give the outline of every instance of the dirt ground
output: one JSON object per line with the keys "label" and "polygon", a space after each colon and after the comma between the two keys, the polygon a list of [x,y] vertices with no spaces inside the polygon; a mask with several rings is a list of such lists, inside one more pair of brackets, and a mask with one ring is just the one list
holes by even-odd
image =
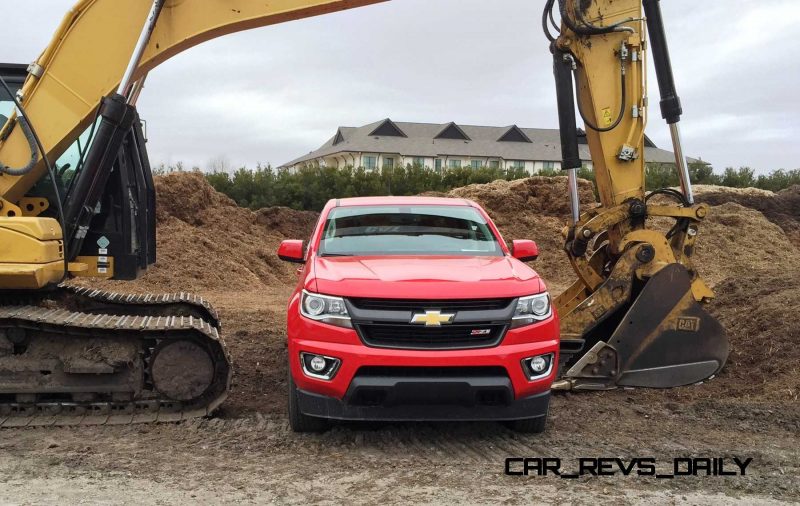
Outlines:
{"label": "dirt ground", "polygon": [[[799,219],[797,212],[770,216],[770,204],[747,202],[715,189],[712,214],[702,231],[696,261],[719,295],[710,308],[728,330],[732,346],[731,359],[720,376],[702,385],[664,391],[632,390],[554,396],[547,433],[540,435],[519,435],[498,424],[342,424],[321,435],[295,435],[289,430],[285,412],[287,384],[284,306],[293,283],[292,269],[274,260],[274,249],[283,237],[306,238],[317,216],[278,209],[255,212],[240,209],[189,173],[159,179],[159,263],[142,280],[113,287],[135,291],[166,291],[185,289],[187,283],[218,306],[236,371],[231,396],[213,418],[184,423],[143,426],[8,429],[0,431],[0,504],[48,503],[133,504],[268,502],[291,503],[522,503],[631,504],[645,502],[674,504],[791,503],[800,501],[800,323],[800,259],[791,219]],[[527,181],[520,183],[495,183],[453,192],[483,202],[508,239],[523,237],[537,239],[545,253],[536,267],[555,291],[566,286],[571,277],[559,250],[563,211],[548,192],[563,194],[560,181]],[[581,457],[655,457],[665,472],[673,457],[753,457],[746,476],[689,478],[666,480],[642,477],[587,477],[576,480],[503,475],[506,457],[560,457],[570,468]]]}

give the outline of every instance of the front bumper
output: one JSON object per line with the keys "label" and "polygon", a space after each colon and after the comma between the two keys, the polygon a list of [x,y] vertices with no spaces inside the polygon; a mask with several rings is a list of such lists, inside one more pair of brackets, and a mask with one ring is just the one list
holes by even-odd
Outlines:
{"label": "front bumper", "polygon": [[[499,390],[495,387],[488,389],[484,386],[466,383],[438,383],[434,382],[412,383],[392,384],[390,396],[396,401],[400,391],[404,397],[413,390],[417,390],[430,400],[429,395],[441,392],[444,403],[424,404],[395,404],[393,400],[377,405],[362,405],[350,403],[350,399],[357,398],[359,389],[364,389],[365,385],[353,386],[344,400],[301,390],[297,391],[300,410],[306,415],[330,419],[354,421],[506,421],[539,418],[547,415],[550,398],[550,391],[502,404],[480,404],[481,394],[491,391],[491,399]],[[461,404],[453,402],[466,400],[471,397],[474,402]],[[375,387],[369,386],[370,391]]]}
{"label": "front bumper", "polygon": [[[288,347],[291,373],[299,392],[301,413],[313,416],[351,420],[506,420],[533,418],[546,414],[549,398],[549,391],[556,374],[555,368],[546,376],[530,381],[522,367],[522,360],[533,356],[554,353],[554,363],[558,364],[559,342],[559,325],[556,313],[548,320],[529,326],[508,330],[501,343],[493,347],[469,349],[424,350],[381,348],[366,346],[354,329],[336,327],[300,317],[296,299],[290,304],[288,322]],[[341,359],[341,366],[331,381],[310,377],[303,372],[299,358],[302,351]],[[358,390],[382,391],[379,405],[363,405]],[[416,398],[414,392],[432,392],[433,398]],[[383,371],[365,375],[364,371],[369,369]],[[401,378],[392,377],[399,370]],[[494,369],[490,374],[485,374],[486,369]],[[478,368],[485,372],[473,374]],[[463,370],[465,378],[458,378]],[[433,377],[424,377],[432,371]]]}

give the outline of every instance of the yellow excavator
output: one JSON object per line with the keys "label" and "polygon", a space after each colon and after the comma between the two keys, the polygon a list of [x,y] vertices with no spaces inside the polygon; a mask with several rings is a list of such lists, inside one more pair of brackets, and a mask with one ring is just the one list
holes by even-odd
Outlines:
{"label": "yellow excavator", "polygon": [[[185,293],[166,295],[126,295],[64,284],[71,277],[133,280],[155,261],[155,191],[136,103],[149,72],[173,56],[200,43],[229,33],[377,3],[384,0],[129,0],[81,0],[69,11],[39,59],[27,66],[0,64],[0,393],[0,426],[134,423],[179,420],[206,415],[221,405],[230,388],[231,362],[219,335],[219,320],[213,308],[201,298]],[[555,301],[563,322],[559,389],[609,389],[621,386],[664,388],[695,383],[713,377],[725,363],[729,349],[723,328],[700,305],[714,296],[690,263],[699,227],[709,208],[695,204],[678,128],[681,109],[673,80],[658,0],[546,0],[542,20],[554,59],[564,170],[568,173],[572,218],[565,230],[565,251],[579,279]],[[660,108],[671,129],[681,188],[645,193],[644,132],[647,119],[646,54],[654,57],[662,99]],[[576,113],[583,119],[602,205],[581,211],[575,170],[580,167]],[[647,226],[649,217],[671,218],[672,227],[665,231]]]}

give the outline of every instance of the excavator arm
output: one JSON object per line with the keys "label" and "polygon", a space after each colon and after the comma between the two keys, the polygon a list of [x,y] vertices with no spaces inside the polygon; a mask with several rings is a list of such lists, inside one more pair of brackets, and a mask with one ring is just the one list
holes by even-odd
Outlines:
{"label": "excavator arm", "polygon": [[[570,389],[606,389],[621,386],[667,387],[691,384],[708,378],[720,371],[728,356],[728,344],[723,328],[700,305],[714,296],[691,264],[700,224],[708,214],[708,206],[695,205],[678,127],[681,111],[672,73],[659,0],[547,0],[542,19],[553,53],[562,146],[562,168],[568,172],[572,218],[565,234],[565,251],[579,279],[554,301],[562,318],[562,379],[555,388]],[[664,189],[646,194],[644,132],[647,121],[646,55],[652,51],[662,97],[662,114],[670,126],[682,190]],[[584,123],[601,206],[581,212],[577,191],[576,170],[581,167],[575,116],[580,116]],[[674,223],[666,231],[652,226],[648,218],[666,218]],[[657,196],[668,199],[667,203],[656,201]]]}

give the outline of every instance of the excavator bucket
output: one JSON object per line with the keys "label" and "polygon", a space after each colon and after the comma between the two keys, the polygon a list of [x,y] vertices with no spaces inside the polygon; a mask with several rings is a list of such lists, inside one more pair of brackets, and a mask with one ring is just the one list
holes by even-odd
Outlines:
{"label": "excavator bucket", "polygon": [[609,339],[598,342],[575,363],[564,375],[575,390],[607,389],[615,386],[665,388],[694,384],[716,375],[725,364],[729,351],[727,336],[722,326],[694,298],[691,291],[691,277],[684,266],[676,263],[668,266],[650,278],[628,309]]}

